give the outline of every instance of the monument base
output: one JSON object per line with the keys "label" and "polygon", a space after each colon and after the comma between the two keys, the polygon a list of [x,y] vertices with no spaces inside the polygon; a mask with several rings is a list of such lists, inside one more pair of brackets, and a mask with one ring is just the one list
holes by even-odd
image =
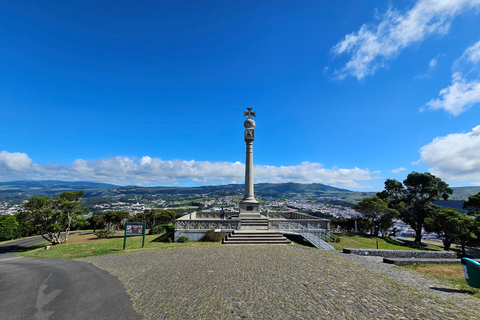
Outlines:
{"label": "monument base", "polygon": [[239,218],[248,218],[252,219],[257,218],[261,218],[261,215],[259,211],[259,203],[257,202],[245,202],[241,201],[239,205],[240,209],[239,216]]}

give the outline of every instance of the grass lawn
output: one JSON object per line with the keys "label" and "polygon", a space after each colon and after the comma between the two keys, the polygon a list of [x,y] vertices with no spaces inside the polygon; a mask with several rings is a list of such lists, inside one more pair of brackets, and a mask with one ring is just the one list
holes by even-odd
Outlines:
{"label": "grass lawn", "polygon": [[471,287],[467,284],[464,275],[463,269],[461,265],[414,265],[410,266],[405,266],[403,267],[435,278],[448,285],[452,285],[459,290],[461,290],[478,298],[480,298],[480,289]]}
{"label": "grass lawn", "polygon": [[400,250],[420,250],[403,245],[399,241],[398,244],[394,244],[387,242],[384,238],[367,235],[346,233],[335,233],[336,236],[340,238],[340,242],[336,244],[336,249],[341,251],[344,248],[352,248],[373,249],[377,249],[376,242],[377,240],[379,243],[379,249]]}
{"label": "grass lawn", "polygon": [[[29,250],[19,253],[19,255],[27,257],[52,258],[72,259],[111,254],[121,254],[123,252],[124,231],[116,232],[115,238],[99,239],[92,233],[80,233],[70,235],[67,243],[53,246],[48,250],[44,250],[44,246],[49,243],[46,242],[29,247]],[[142,249],[142,237],[128,237],[125,251],[155,249],[163,249],[187,246],[193,246],[216,245],[216,243],[200,242],[175,243],[157,242],[155,241],[160,235],[145,235],[145,247]]]}

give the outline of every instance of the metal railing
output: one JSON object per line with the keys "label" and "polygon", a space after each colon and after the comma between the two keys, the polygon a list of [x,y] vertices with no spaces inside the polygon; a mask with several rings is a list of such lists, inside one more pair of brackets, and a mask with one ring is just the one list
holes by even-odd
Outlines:
{"label": "metal railing", "polygon": [[[318,248],[324,250],[335,250],[337,237],[335,235],[331,234],[329,230],[323,229],[310,229],[301,224],[293,222],[280,222],[278,225],[278,231],[281,233],[292,233],[301,235],[305,239],[313,245]],[[333,243],[333,246],[330,244]]]}

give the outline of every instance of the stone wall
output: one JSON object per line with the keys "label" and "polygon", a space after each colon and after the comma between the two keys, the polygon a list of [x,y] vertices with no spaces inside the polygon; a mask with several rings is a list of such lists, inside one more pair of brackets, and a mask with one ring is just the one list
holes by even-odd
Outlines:
{"label": "stone wall", "polygon": [[438,259],[456,259],[458,254],[454,252],[444,251],[425,251],[403,250],[397,250],[375,249],[358,249],[344,248],[343,251],[345,253],[349,253],[358,255],[369,256],[380,256],[386,258],[415,258]]}
{"label": "stone wall", "polygon": [[[316,219],[305,219],[295,220],[273,219],[269,219],[268,226],[269,229],[279,229],[280,222],[283,226],[281,230],[290,229],[294,230],[298,228],[294,224],[301,224],[304,228],[309,229],[323,229],[330,230],[330,220],[324,219]],[[289,224],[290,221],[293,224]]]}

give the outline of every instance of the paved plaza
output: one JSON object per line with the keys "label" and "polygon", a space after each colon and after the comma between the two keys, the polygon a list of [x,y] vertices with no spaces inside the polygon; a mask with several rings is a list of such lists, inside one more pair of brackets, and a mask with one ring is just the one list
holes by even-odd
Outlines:
{"label": "paved plaza", "polygon": [[380,263],[378,258],[364,258],[295,245],[264,245],[246,246],[198,245],[158,250],[134,251],[119,255],[112,255],[88,258],[82,260],[90,262],[118,277],[125,286],[136,311],[146,319],[480,319],[480,300],[438,284],[428,277],[397,267]]}

